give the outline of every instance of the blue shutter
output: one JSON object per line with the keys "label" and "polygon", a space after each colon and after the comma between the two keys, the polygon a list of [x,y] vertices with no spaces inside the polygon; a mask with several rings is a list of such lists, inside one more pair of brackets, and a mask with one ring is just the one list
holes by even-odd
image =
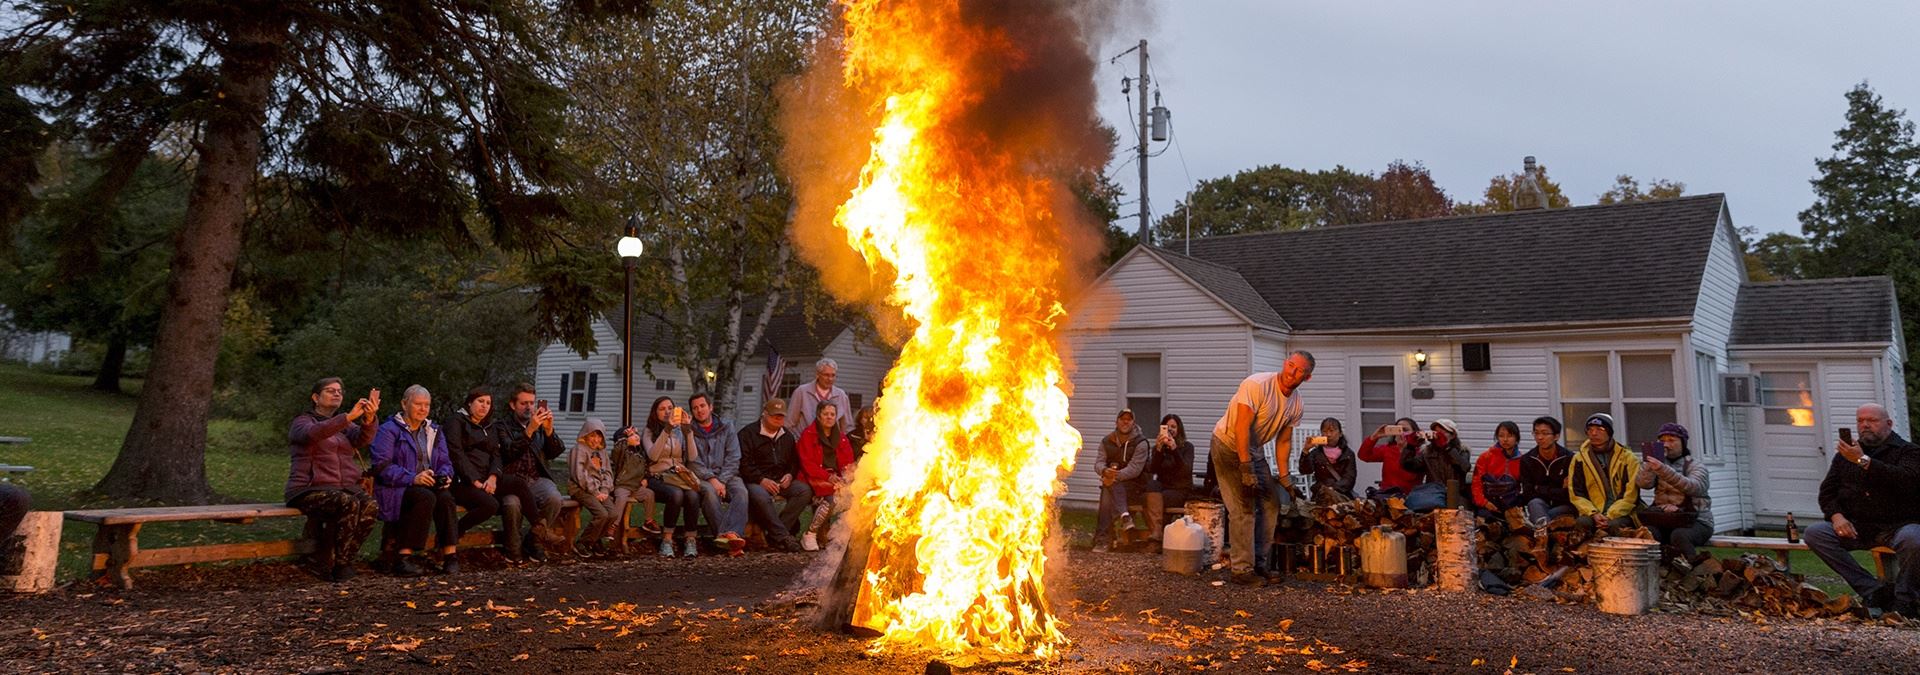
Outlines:
{"label": "blue shutter", "polygon": [[560,377],[559,390],[560,394],[555,398],[558,406],[557,410],[562,412],[566,411],[567,391],[568,393],[570,373],[562,373]]}
{"label": "blue shutter", "polygon": [[589,373],[588,378],[585,407],[585,411],[592,412],[596,409],[598,373]]}

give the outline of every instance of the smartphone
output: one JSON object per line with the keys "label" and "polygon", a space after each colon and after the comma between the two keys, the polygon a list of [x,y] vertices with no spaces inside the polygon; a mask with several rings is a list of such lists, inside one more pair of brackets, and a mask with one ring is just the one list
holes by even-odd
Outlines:
{"label": "smartphone", "polygon": [[537,402],[537,408],[541,410],[547,410],[549,406],[548,405],[548,401],[544,399],[539,399]]}
{"label": "smartphone", "polygon": [[1168,434],[1168,426],[1164,424],[1159,425],[1159,434],[1164,436]]}
{"label": "smartphone", "polygon": [[1328,440],[1327,436],[1314,436],[1309,438],[1307,442],[1309,446],[1323,446],[1327,444]]}
{"label": "smartphone", "polygon": [[1641,447],[1645,459],[1660,462],[1664,462],[1665,449],[1663,444],[1657,441],[1644,442]]}
{"label": "smartphone", "polygon": [[1854,443],[1854,440],[1851,428],[1843,427],[1839,429],[1839,437],[1842,442],[1850,445]]}

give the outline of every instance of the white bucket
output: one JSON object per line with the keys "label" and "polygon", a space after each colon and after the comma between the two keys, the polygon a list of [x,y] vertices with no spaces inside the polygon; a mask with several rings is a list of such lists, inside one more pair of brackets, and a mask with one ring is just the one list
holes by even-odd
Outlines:
{"label": "white bucket", "polygon": [[1659,596],[1661,550],[1658,542],[1652,540],[1616,537],[1609,537],[1588,545],[1587,557],[1594,573],[1594,593],[1601,611],[1621,615],[1642,615],[1655,604]]}
{"label": "white bucket", "polygon": [[1441,591],[1468,592],[1476,589],[1478,579],[1477,524],[1474,516],[1471,512],[1459,509],[1440,509],[1435,512],[1436,548],[1436,584]]}
{"label": "white bucket", "polygon": [[1163,568],[1169,572],[1186,575],[1197,574],[1207,566],[1203,556],[1208,547],[1208,538],[1204,529],[1194,522],[1190,516],[1169,523],[1163,530],[1162,542]]}
{"label": "white bucket", "polygon": [[1208,541],[1202,555],[1202,560],[1208,565],[1227,562],[1228,550],[1224,544],[1226,540],[1227,521],[1226,512],[1222,502],[1211,500],[1189,500],[1185,505],[1186,517],[1196,523],[1206,532]]}

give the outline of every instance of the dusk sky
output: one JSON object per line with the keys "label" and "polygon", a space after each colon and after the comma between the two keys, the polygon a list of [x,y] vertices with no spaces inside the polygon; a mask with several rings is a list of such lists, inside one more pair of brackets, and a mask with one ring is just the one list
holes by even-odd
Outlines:
{"label": "dusk sky", "polygon": [[[1453,200],[1477,200],[1491,176],[1519,170],[1523,156],[1536,155],[1576,205],[1589,204],[1620,174],[1683,181],[1689,194],[1726,192],[1735,225],[1798,233],[1797,213],[1811,203],[1815,159],[1830,155],[1834,132],[1844,124],[1845,92],[1865,79],[1894,108],[1920,111],[1920,2],[1641,2],[1569,3],[1465,2],[1283,2],[1272,0],[1150,0],[1152,22],[1115,36],[1100,52],[1110,57],[1145,36],[1165,105],[1172,110],[1176,146],[1150,162],[1154,215],[1169,213],[1194,182],[1272,163],[1309,170],[1339,166],[1376,173],[1393,160],[1421,161]],[[1133,55],[1100,66],[1100,113],[1121,132],[1121,151],[1109,171],[1133,199],[1138,169],[1130,165],[1114,170],[1131,156],[1133,112],[1120,93],[1120,80],[1137,72]]]}

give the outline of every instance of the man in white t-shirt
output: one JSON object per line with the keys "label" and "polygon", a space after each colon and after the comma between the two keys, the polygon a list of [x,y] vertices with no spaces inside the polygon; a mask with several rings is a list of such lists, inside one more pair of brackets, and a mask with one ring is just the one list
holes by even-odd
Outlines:
{"label": "man in white t-shirt", "polygon": [[[1229,520],[1229,559],[1233,582],[1242,584],[1262,586],[1267,580],[1254,572],[1256,533],[1256,499],[1264,500],[1266,513],[1278,514],[1280,506],[1276,493],[1258,494],[1254,454],[1261,446],[1277,440],[1275,455],[1283,468],[1291,456],[1291,431],[1301,418],[1301,402],[1295,394],[1299,386],[1310,378],[1314,368],[1313,356],[1305,351],[1293,351],[1279,372],[1256,373],[1242,381],[1213,432],[1210,453]],[[1286,470],[1275,470],[1283,487],[1291,488]]]}

